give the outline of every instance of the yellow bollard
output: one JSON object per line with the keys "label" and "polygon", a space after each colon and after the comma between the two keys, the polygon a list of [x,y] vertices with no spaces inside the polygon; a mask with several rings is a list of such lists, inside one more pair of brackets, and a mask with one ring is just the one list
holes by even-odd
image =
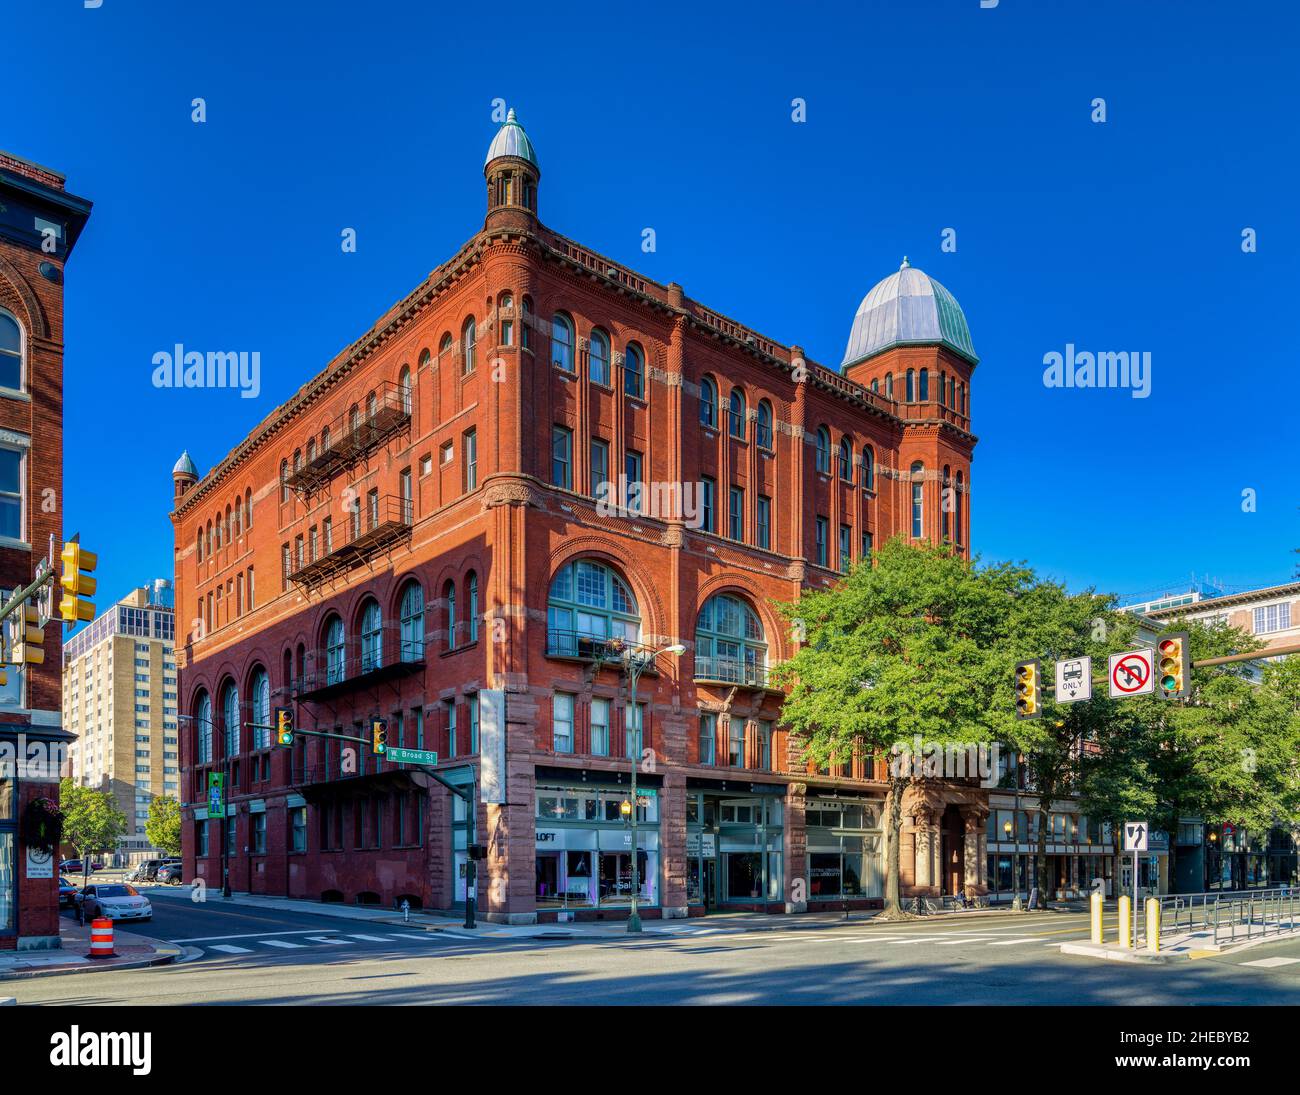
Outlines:
{"label": "yellow bollard", "polygon": [[1090,899],[1091,927],[1091,941],[1095,944],[1104,944],[1103,916],[1103,906],[1104,900],[1101,893],[1093,893]]}
{"label": "yellow bollard", "polygon": [[1159,953],[1160,945],[1160,904],[1158,899],[1151,897],[1146,900],[1146,946],[1148,951],[1152,953]]}
{"label": "yellow bollard", "polygon": [[1132,949],[1132,940],[1131,897],[1124,895],[1118,898],[1118,917],[1119,939],[1120,946],[1127,949]]}

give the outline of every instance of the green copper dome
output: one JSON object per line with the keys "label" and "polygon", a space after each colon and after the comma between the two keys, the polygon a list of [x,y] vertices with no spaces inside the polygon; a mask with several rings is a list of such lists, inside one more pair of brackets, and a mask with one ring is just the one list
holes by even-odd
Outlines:
{"label": "green copper dome", "polygon": [[899,271],[879,282],[864,298],[855,315],[842,368],[857,363],[894,346],[910,344],[942,344],[973,362],[977,361],[967,321],[958,302],[945,287],[925,273],[911,266],[905,257]]}
{"label": "green copper dome", "polygon": [[535,151],[524,129],[517,121],[515,110],[511,108],[508,112],[506,120],[494,138],[489,148],[485,162],[485,166],[495,159],[508,156],[522,159],[540,169]]}

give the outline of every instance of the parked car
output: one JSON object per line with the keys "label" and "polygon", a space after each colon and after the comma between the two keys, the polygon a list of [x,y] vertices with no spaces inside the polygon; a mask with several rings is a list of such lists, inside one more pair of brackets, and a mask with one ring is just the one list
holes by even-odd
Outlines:
{"label": "parked car", "polygon": [[102,916],[115,920],[152,920],[152,904],[134,886],[123,883],[90,884],[76,895],[76,902],[85,920]]}
{"label": "parked car", "polygon": [[182,864],[178,861],[164,863],[157,868],[154,879],[157,883],[163,884],[178,885],[182,883]]}
{"label": "parked car", "polygon": [[84,866],[82,861],[78,859],[73,859],[61,862],[59,868],[60,874],[82,874],[84,871]]}
{"label": "parked car", "polygon": [[61,875],[59,877],[59,906],[62,907],[66,906],[73,907],[77,893],[77,887],[65,877]]}
{"label": "parked car", "polygon": [[157,870],[170,860],[159,858],[143,860],[134,870],[129,881],[140,882],[150,882],[155,881]]}

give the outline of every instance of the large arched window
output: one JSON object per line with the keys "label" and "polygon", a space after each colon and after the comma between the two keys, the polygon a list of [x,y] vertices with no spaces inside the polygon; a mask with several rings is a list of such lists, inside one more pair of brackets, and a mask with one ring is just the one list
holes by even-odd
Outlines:
{"label": "large arched window", "polygon": [[233,681],[228,681],[222,692],[223,744],[225,757],[231,757],[239,754],[240,732],[240,715],[238,689]]}
{"label": "large arched window", "polygon": [[569,372],[574,372],[574,331],[572,321],[563,313],[557,312],[552,320],[551,361],[552,365]]}
{"label": "large arched window", "polygon": [[747,433],[747,409],[745,395],[739,388],[732,390],[729,401],[729,433],[734,438],[745,440]]}
{"label": "large arched window", "polygon": [[259,666],[254,670],[251,681],[252,712],[250,720],[254,725],[251,736],[253,749],[269,748],[271,744],[271,713],[269,676],[264,668]]}
{"label": "large arched window", "polygon": [[458,623],[456,589],[454,582],[449,579],[444,586],[444,599],[446,607],[446,617],[447,643],[448,649],[454,649],[458,643],[458,637],[457,633]]}
{"label": "large arched window", "polygon": [[251,488],[247,488],[245,495],[245,529],[251,531],[253,527],[253,510],[252,503]]}
{"label": "large arched window", "polygon": [[196,556],[197,562],[202,562],[204,557],[203,550],[204,533],[201,527],[197,530],[196,545]]}
{"label": "large arched window", "polygon": [[450,332],[445,332],[440,341],[438,358],[440,366],[441,365],[449,362],[453,351],[454,341]]}
{"label": "large arched window", "polygon": [[840,479],[845,482],[851,483],[853,478],[852,463],[852,447],[848,437],[843,437],[839,447],[838,460],[839,466],[838,470]]}
{"label": "large arched window", "polygon": [[874,452],[870,445],[864,447],[862,458],[862,485],[864,489],[874,490]]}
{"label": "large arched window", "polygon": [[477,574],[471,570],[466,579],[466,591],[467,597],[466,612],[470,643],[476,642],[478,638],[479,588]]}
{"label": "large arched window", "polygon": [[345,679],[345,629],[341,617],[335,615],[328,621],[325,631],[326,684],[339,683]]}
{"label": "large arched window", "polygon": [[892,400],[894,397],[894,392],[893,375],[891,371],[885,375],[885,394],[888,399]]}
{"label": "large arched window", "polygon": [[358,433],[360,426],[360,414],[358,406],[354,405],[349,409],[348,418],[348,434],[354,436]]}
{"label": "large arched window", "polygon": [[610,382],[610,346],[608,336],[602,331],[598,329],[592,332],[589,347],[589,377],[591,381],[608,386]]}
{"label": "large arched window", "polygon": [[214,735],[212,705],[210,695],[204,690],[199,693],[195,708],[196,763],[201,764],[211,763],[213,759]]}
{"label": "large arched window", "polygon": [[626,395],[640,399],[644,394],[644,353],[637,343],[629,343],[626,349],[624,359],[624,391]]}
{"label": "large arched window", "polygon": [[373,391],[366,396],[366,418],[367,424],[373,426],[377,417],[377,397]]}
{"label": "large arched window", "polygon": [[499,345],[506,347],[513,346],[514,342],[515,319],[513,305],[513,299],[510,293],[503,293],[498,300]]}
{"label": "large arched window", "polygon": [[717,428],[717,388],[715,382],[707,376],[702,379],[700,387],[700,402],[699,415],[701,424],[713,428]]}
{"label": "large arched window", "polygon": [[755,440],[759,447],[766,450],[773,450],[773,417],[771,405],[767,400],[761,400],[758,405],[757,412]]}
{"label": "large arched window", "polygon": [[0,387],[15,390],[22,390],[24,381],[24,342],[23,329],[13,314],[0,308]]}
{"label": "large arched window", "polygon": [[915,371],[911,369],[906,370],[905,393],[905,401],[909,403],[913,402],[915,398]]}
{"label": "large arched window", "polygon": [[828,427],[822,426],[817,429],[815,437],[815,470],[824,474],[830,474],[831,451],[830,433]]}
{"label": "large arched window", "polygon": [[919,539],[924,535],[923,502],[924,468],[922,462],[914,462],[910,468],[911,486],[911,534],[913,538]]}
{"label": "large arched window", "polygon": [[382,616],[380,606],[376,600],[371,599],[365,604],[361,619],[361,657],[360,668],[363,673],[379,668],[382,664]]}
{"label": "large arched window", "polygon": [[409,662],[423,661],[424,655],[424,599],[422,586],[417,581],[410,581],[404,589],[400,604],[401,654],[402,661]]}
{"label": "large arched window", "polygon": [[720,594],[709,599],[702,608],[697,621],[695,657],[695,677],[754,685],[766,683],[767,646],[762,626],[756,613],[748,604],[735,596]]}
{"label": "large arched window", "polygon": [[412,392],[411,373],[408,366],[403,366],[399,376],[399,389],[402,412],[409,416],[412,412]]}
{"label": "large arched window", "polygon": [[468,374],[473,372],[476,366],[476,325],[474,317],[470,316],[465,322],[462,329],[462,374]]}
{"label": "large arched window", "polygon": [[290,488],[288,483],[289,475],[289,465],[287,459],[282,459],[280,466],[281,502],[286,504],[290,499]]}
{"label": "large arched window", "polygon": [[640,616],[636,602],[627,584],[609,566],[590,560],[579,560],[562,567],[553,578],[548,596],[548,649],[550,653],[571,656],[600,656],[606,648],[605,639],[619,639],[636,642],[640,635]]}
{"label": "large arched window", "polygon": [[955,488],[955,542],[960,547],[964,542],[963,522],[964,514],[964,479],[962,471],[958,471],[956,475]]}

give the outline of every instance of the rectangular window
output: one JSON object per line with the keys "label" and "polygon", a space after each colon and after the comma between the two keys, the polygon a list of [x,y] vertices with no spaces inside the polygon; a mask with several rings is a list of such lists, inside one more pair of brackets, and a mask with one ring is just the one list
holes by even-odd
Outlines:
{"label": "rectangular window", "polygon": [[839,532],[839,567],[841,572],[847,572],[850,568],[852,563],[851,544],[851,526],[841,524]]}
{"label": "rectangular window", "polygon": [[817,564],[824,567],[829,565],[828,550],[829,523],[827,517],[817,516],[815,523],[815,535],[816,549],[815,560]]}
{"label": "rectangular window", "polygon": [[196,822],[195,832],[196,840],[196,857],[202,858],[209,856],[209,841],[208,830],[209,826],[208,821],[205,820]]}
{"label": "rectangular window", "polygon": [[457,711],[454,699],[445,702],[447,715],[448,737],[448,755],[451,759],[457,756]]}
{"label": "rectangular window", "polygon": [[282,545],[282,591],[287,590],[289,583],[289,577],[292,571],[290,545],[286,543]]}
{"label": "rectangular window", "polygon": [[744,493],[743,488],[732,486],[729,492],[729,535],[731,539],[739,541],[743,540],[744,508]]}
{"label": "rectangular window", "polygon": [[23,536],[23,486],[25,479],[23,472],[24,454],[20,449],[0,447],[0,536],[21,540]]}
{"label": "rectangular window", "polygon": [[639,703],[634,707],[624,707],[625,731],[625,756],[640,759],[644,742],[642,743],[645,704]]}
{"label": "rectangular window", "polygon": [[707,532],[716,532],[715,494],[716,486],[714,480],[704,476],[701,481],[701,495],[700,499],[701,515],[701,528]]}
{"label": "rectangular window", "polygon": [[250,612],[255,608],[254,584],[254,568],[250,566],[247,572],[247,607]]}
{"label": "rectangular window", "polygon": [[409,467],[402,470],[399,475],[399,494],[401,502],[401,519],[406,522],[413,521],[413,490],[411,469]]}
{"label": "rectangular window", "polygon": [[475,755],[479,750],[479,698],[477,693],[472,693],[467,698],[470,722],[469,729],[470,733],[469,752]]}
{"label": "rectangular window", "polygon": [[266,813],[258,813],[251,815],[252,837],[252,855],[266,855]]}
{"label": "rectangular window", "polygon": [[590,751],[592,755],[605,756],[609,755],[609,717],[610,705],[609,700],[601,698],[593,698],[591,702],[591,744]]}
{"label": "rectangular window", "polygon": [[700,719],[698,741],[699,764],[711,766],[715,764],[716,728],[716,715],[710,714],[701,714]]}
{"label": "rectangular window", "polygon": [[861,535],[861,553],[860,557],[863,559],[870,559],[873,547],[873,541],[872,534],[868,531],[863,531]]}
{"label": "rectangular window", "polygon": [[757,722],[755,749],[755,768],[759,770],[768,771],[772,769],[772,739],[773,723],[767,719]]}
{"label": "rectangular window", "polygon": [[306,807],[297,807],[289,809],[290,833],[290,847],[293,852],[307,852],[307,830]]}
{"label": "rectangular window", "polygon": [[572,490],[572,431],[564,427],[554,426],[552,432],[552,446],[551,479],[554,486]]}
{"label": "rectangular window", "polygon": [[609,482],[609,443],[603,439],[592,438],[590,448],[590,483],[592,496],[601,499],[604,486]]}
{"label": "rectangular window", "polygon": [[630,513],[641,513],[645,488],[643,477],[644,469],[643,454],[634,450],[627,450],[625,456],[625,469],[627,496],[624,502]]}
{"label": "rectangular window", "polygon": [[322,523],[323,548],[324,554],[328,555],[332,553],[333,549],[332,536],[332,517],[325,517]]}
{"label": "rectangular window", "polygon": [[728,732],[728,753],[727,764],[732,767],[744,767],[745,761],[744,751],[745,737],[745,721],[732,715],[729,721]]}
{"label": "rectangular window", "polygon": [[1255,607],[1253,614],[1254,634],[1262,634],[1289,629],[1291,625],[1291,602]]}
{"label": "rectangular window", "polygon": [[464,492],[474,491],[477,484],[477,453],[476,430],[472,429],[464,433],[462,441],[464,486]]}
{"label": "rectangular window", "polygon": [[756,542],[759,547],[767,550],[771,549],[771,499],[760,495],[757,500]]}
{"label": "rectangular window", "polygon": [[572,752],[573,740],[574,696],[566,693],[556,693],[553,698],[552,720],[553,724],[553,750],[558,753]]}

